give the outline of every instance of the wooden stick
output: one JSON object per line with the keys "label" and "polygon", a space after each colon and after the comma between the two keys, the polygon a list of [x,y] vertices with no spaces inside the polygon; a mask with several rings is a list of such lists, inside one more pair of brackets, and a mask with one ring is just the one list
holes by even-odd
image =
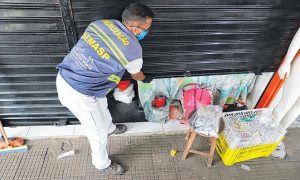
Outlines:
{"label": "wooden stick", "polygon": [[196,136],[197,135],[196,132],[192,131],[194,132],[191,132],[188,140],[186,144],[186,146],[181,159],[184,160],[185,160],[191,147]]}
{"label": "wooden stick", "polygon": [[216,146],[217,138],[216,137],[212,137],[212,143],[210,147],[210,151],[208,161],[208,166],[211,167],[213,159]]}
{"label": "wooden stick", "polygon": [[189,152],[203,156],[211,157],[210,156],[210,154],[199,151],[193,150],[189,150]]}
{"label": "wooden stick", "polygon": [[10,144],[8,138],[6,134],[3,126],[1,120],[0,121],[0,130],[5,140],[7,146],[11,145]]}
{"label": "wooden stick", "polygon": [[186,135],[185,140],[188,140],[190,136],[191,130],[189,129]]}

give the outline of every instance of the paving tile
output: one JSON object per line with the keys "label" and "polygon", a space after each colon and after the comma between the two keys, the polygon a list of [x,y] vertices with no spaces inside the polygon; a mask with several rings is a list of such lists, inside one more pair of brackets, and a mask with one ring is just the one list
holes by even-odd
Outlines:
{"label": "paving tile", "polygon": [[135,137],[131,137],[130,142],[130,150],[131,154],[151,154],[152,152],[152,147],[153,145],[151,141],[151,137],[149,136],[140,136]]}
{"label": "paving tile", "polygon": [[109,175],[108,178],[110,180],[132,180],[133,179],[132,175],[129,175],[126,174],[122,175]]}
{"label": "paving tile", "polygon": [[22,160],[24,153],[12,153],[8,154],[4,154],[0,155],[0,179],[14,179],[14,178]]}
{"label": "paving tile", "polygon": [[176,179],[181,180],[179,179],[178,179],[177,175],[175,171],[170,171],[166,172],[164,171],[162,172],[157,172],[158,178],[161,180],[178,180]]}
{"label": "paving tile", "polygon": [[190,153],[189,154],[186,159],[187,160],[181,160],[182,154],[182,152],[178,152],[174,159],[174,162],[176,171],[183,171],[197,168],[201,167],[202,168],[207,168],[207,158],[205,157]]}
{"label": "paving tile", "polygon": [[206,175],[202,174],[199,174],[198,171],[197,171],[193,169],[188,169],[190,170],[182,170],[176,171],[177,178],[181,180],[199,180],[206,179]]}
{"label": "paving tile", "polygon": [[130,154],[130,150],[131,146],[130,141],[130,137],[126,136],[113,136],[109,138],[110,143],[109,150],[109,154]]}
{"label": "paving tile", "polygon": [[[109,157],[115,162],[122,164],[125,170],[124,175],[120,176],[111,175],[106,171],[101,171],[95,168],[91,161],[91,151],[89,143],[86,137],[64,138],[33,139],[26,142],[30,151],[23,153],[13,153],[0,155],[0,179],[7,180],[100,180],[195,180],[229,180],[254,180],[265,179],[263,180],[299,179],[300,173],[299,143],[298,141],[300,133],[294,129],[289,131],[289,134],[285,141],[290,160],[284,160],[272,157],[265,157],[251,160],[235,164],[231,166],[225,166],[216,152],[212,168],[207,168],[207,158],[205,157],[190,153],[185,161],[181,160],[181,158],[186,141],[184,140],[185,134],[159,134],[132,136],[110,136],[108,142],[108,149],[110,153]],[[198,150],[208,150],[208,142],[206,138],[198,137],[192,147]],[[64,152],[73,149],[78,150],[78,154],[57,160],[58,155]],[[172,148],[177,149],[177,153],[174,158],[169,154]],[[241,163],[250,167],[250,172],[241,168]]]}
{"label": "paving tile", "polygon": [[169,172],[176,171],[175,167],[174,158],[168,153],[161,153],[157,154],[152,154],[153,162],[153,167],[155,172]]}
{"label": "paving tile", "polygon": [[175,138],[171,136],[164,137],[156,136],[151,136],[149,142],[150,140],[152,152],[153,154],[160,153],[169,153],[172,149],[176,149],[177,151],[177,143]]}
{"label": "paving tile", "polygon": [[147,173],[143,172],[145,173],[137,173],[132,175],[132,179],[135,180],[160,180],[159,175],[157,173],[145,172]]}
{"label": "paving tile", "polygon": [[241,173],[244,173],[242,172],[240,172],[237,166],[233,166],[229,167],[219,167],[217,168],[219,172],[219,174],[221,178],[221,179],[228,180],[241,180],[245,179],[241,176]]}
{"label": "paving tile", "polygon": [[250,169],[250,171],[242,169],[241,166],[242,162],[235,165],[238,170],[240,173],[240,177],[244,179],[276,179],[274,180],[279,179],[280,175],[277,170],[274,164],[249,164],[246,162],[243,163],[243,164],[248,166]]}
{"label": "paving tile", "polygon": [[132,174],[143,173],[153,173],[154,171],[152,155],[150,154],[135,154],[135,155],[131,157],[132,161],[131,164],[132,170]]}
{"label": "paving tile", "polygon": [[275,163],[274,166],[276,167],[276,171],[278,172],[280,179],[299,179],[300,173],[300,162],[287,162],[283,163]]}

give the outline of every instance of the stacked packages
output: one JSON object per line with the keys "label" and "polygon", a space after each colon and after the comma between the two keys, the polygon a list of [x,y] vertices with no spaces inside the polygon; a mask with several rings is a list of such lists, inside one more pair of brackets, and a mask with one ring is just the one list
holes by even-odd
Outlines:
{"label": "stacked packages", "polygon": [[286,130],[280,126],[277,122],[273,120],[271,112],[267,109],[257,109],[253,110],[249,110],[232,112],[223,114],[223,118],[225,125],[224,131],[224,135],[231,149],[250,147],[258,145],[277,143],[283,137],[286,132]]}
{"label": "stacked packages", "polygon": [[207,105],[205,106],[201,106],[192,114],[190,118],[189,119],[189,124],[196,132],[204,134],[208,136],[211,136],[218,137],[219,127],[220,120],[222,115],[222,108],[221,106],[213,105]]}

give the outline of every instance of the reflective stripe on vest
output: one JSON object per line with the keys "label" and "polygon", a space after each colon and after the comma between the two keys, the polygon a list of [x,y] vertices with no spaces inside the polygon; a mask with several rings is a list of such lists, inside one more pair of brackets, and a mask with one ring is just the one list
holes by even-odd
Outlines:
{"label": "reflective stripe on vest", "polygon": [[116,74],[111,74],[107,79],[110,81],[115,82],[117,85],[119,83],[120,79],[121,78],[115,75]]}
{"label": "reflective stripe on vest", "polygon": [[128,63],[128,61],[124,55],[118,47],[113,41],[111,38],[109,38],[105,32],[101,30],[101,28],[96,25],[97,24],[91,23],[92,24],[88,27],[106,44],[106,45],[111,51],[122,65],[122,66],[126,66]]}

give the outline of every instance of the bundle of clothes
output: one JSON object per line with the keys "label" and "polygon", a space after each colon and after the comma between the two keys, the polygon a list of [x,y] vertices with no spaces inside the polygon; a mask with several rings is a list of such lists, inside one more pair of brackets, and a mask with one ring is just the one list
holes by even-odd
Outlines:
{"label": "bundle of clothes", "polygon": [[[223,108],[224,107],[228,111],[245,109],[247,108],[245,104],[247,95],[252,89],[256,78],[255,74],[249,73],[247,74],[219,75],[211,76],[197,76],[193,77],[171,78],[154,79],[151,83],[138,82],[138,87],[139,99],[144,110],[146,121],[152,122],[163,123],[170,119],[177,118],[180,122],[185,124],[188,123],[189,115],[193,110],[197,109],[203,105],[218,105]],[[164,106],[160,107],[153,106],[153,101],[159,97],[164,97],[166,100]],[[173,105],[175,101],[177,105]]]}

